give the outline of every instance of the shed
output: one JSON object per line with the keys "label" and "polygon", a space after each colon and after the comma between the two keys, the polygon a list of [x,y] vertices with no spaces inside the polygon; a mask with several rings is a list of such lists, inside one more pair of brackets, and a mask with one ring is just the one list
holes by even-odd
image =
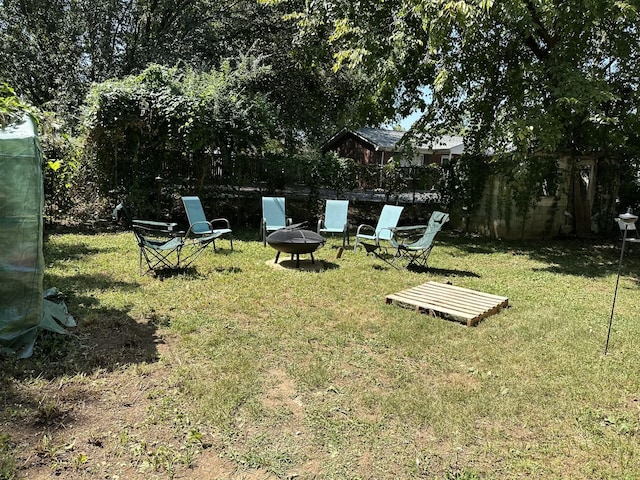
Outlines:
{"label": "shed", "polygon": [[[337,133],[322,146],[322,152],[334,151],[341,157],[350,158],[360,164],[381,166],[385,164],[395,155],[401,151],[400,142],[407,133],[406,131],[364,127],[356,130],[342,129]],[[440,163],[445,159],[449,160],[460,156],[463,152],[463,137],[457,136],[441,136],[428,143],[424,143],[414,147],[413,157],[409,159],[401,158],[401,166],[424,166],[434,163]]]}

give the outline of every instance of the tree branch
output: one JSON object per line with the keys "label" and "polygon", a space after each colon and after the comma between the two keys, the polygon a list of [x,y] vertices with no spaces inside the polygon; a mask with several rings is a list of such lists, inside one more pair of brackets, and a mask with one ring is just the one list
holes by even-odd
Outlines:
{"label": "tree branch", "polygon": [[[550,34],[549,30],[545,27],[541,18],[532,0],[522,0],[531,18],[534,32],[528,33],[525,38],[525,43],[531,50],[538,59],[543,60],[549,57],[551,50],[556,43],[556,39]],[[544,42],[544,46],[540,44],[535,37],[539,38]]]}

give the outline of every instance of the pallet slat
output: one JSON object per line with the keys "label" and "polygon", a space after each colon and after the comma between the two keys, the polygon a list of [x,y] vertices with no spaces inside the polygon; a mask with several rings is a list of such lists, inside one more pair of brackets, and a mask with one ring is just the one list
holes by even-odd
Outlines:
{"label": "pallet slat", "polygon": [[497,313],[508,306],[508,298],[496,295],[455,286],[436,282],[427,282],[427,283],[392,294],[386,296],[386,302],[391,303],[395,302],[401,306],[410,306],[422,311],[460,321],[468,326],[474,326],[483,318]]}

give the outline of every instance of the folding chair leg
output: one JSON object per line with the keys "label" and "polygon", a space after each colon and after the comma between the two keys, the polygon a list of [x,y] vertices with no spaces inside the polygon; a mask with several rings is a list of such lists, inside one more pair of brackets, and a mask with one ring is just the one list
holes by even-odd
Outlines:
{"label": "folding chair leg", "polygon": [[342,245],[343,249],[346,245],[350,245],[350,240],[349,236],[345,231],[345,234],[343,234]]}

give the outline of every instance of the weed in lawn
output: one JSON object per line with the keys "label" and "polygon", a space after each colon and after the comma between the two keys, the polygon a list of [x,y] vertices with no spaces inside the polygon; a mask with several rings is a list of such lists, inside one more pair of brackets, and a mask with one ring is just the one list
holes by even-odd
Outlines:
{"label": "weed in lawn", "polygon": [[43,424],[48,425],[56,419],[62,417],[65,413],[56,397],[52,399],[45,396],[39,401],[35,415],[36,421]]}
{"label": "weed in lawn", "polygon": [[16,446],[8,434],[0,432],[0,480],[12,480],[16,478],[17,472],[15,453],[14,453]]}
{"label": "weed in lawn", "polygon": [[448,473],[444,476],[445,480],[480,480],[480,477],[475,473],[470,471],[464,470],[462,471],[456,470]]}
{"label": "weed in lawn", "polygon": [[56,471],[64,467],[67,462],[67,454],[75,448],[75,440],[68,443],[61,443],[53,438],[50,433],[45,433],[40,440],[39,444],[36,448],[36,454],[48,462],[52,470]]}
{"label": "weed in lawn", "polygon": [[291,466],[292,462],[291,452],[286,451],[282,449],[282,442],[273,442],[271,438],[267,438],[260,436],[247,440],[244,447],[240,452],[234,449],[230,450],[230,457],[239,464],[246,468],[253,469],[261,469],[282,478]]}
{"label": "weed in lawn", "polygon": [[78,453],[73,459],[72,463],[72,467],[77,470],[81,469],[82,468],[88,463],[89,459],[87,455],[83,453]]}

